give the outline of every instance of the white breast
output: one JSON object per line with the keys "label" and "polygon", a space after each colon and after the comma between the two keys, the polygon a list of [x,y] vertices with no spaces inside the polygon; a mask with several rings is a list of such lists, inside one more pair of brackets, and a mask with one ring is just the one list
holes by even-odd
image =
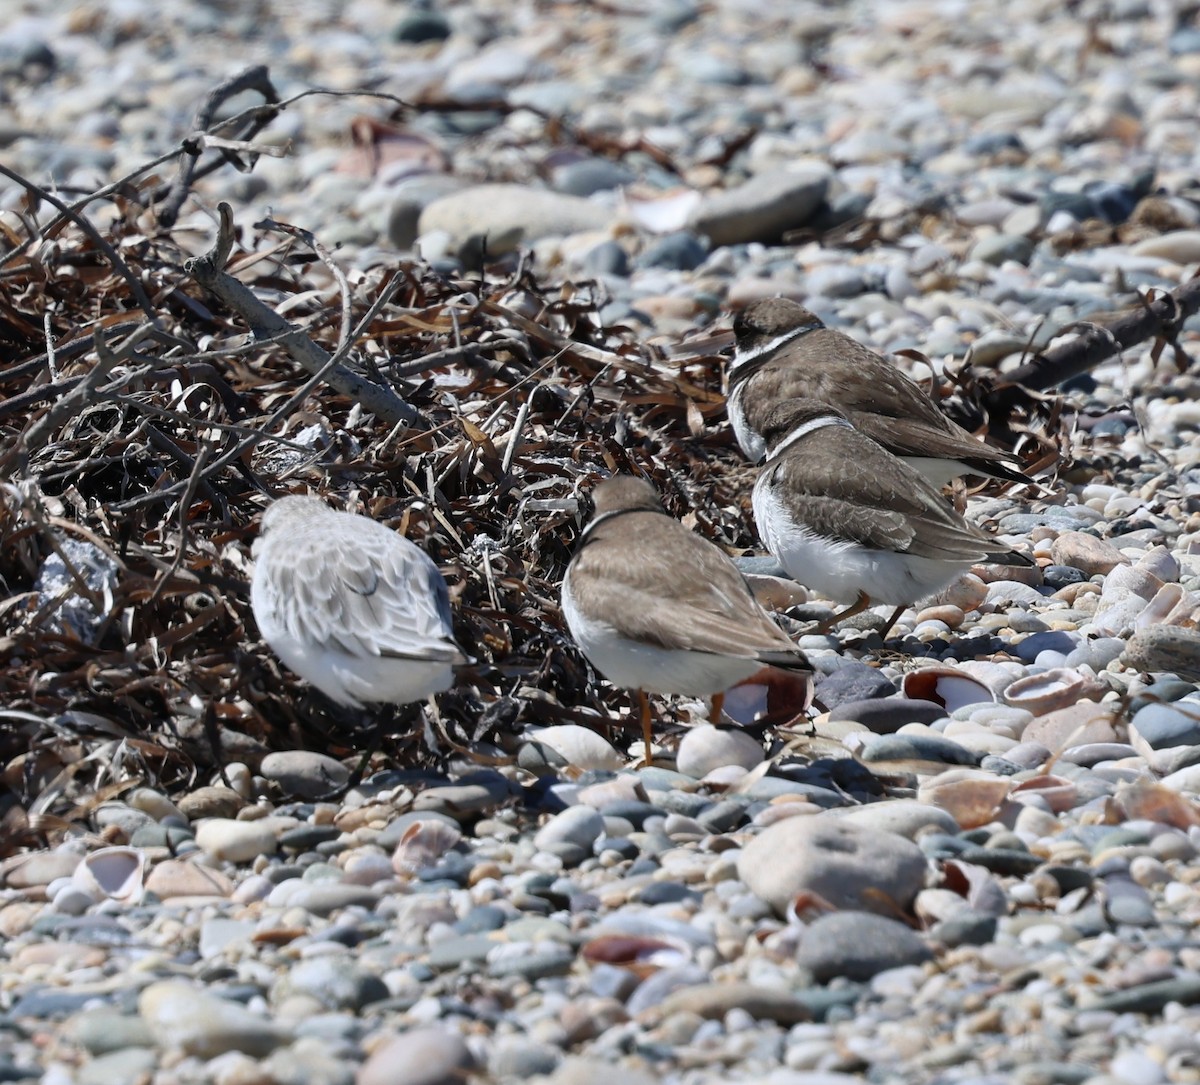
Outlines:
{"label": "white breast", "polygon": [[795,580],[836,601],[850,604],[863,592],[874,602],[896,605],[914,603],[935,593],[950,583],[974,562],[947,562],[866,547],[848,539],[831,539],[820,536],[793,518],[764,472],[753,490],[753,509],[759,534],[765,546]]}
{"label": "white breast", "polygon": [[725,690],[761,670],[763,665],[756,660],[683,650],[665,649],[626,638],[611,625],[593,619],[581,612],[570,586],[569,571],[562,587],[562,611],[572,635],[589,662],[608,680],[619,687],[656,693],[706,697]]}

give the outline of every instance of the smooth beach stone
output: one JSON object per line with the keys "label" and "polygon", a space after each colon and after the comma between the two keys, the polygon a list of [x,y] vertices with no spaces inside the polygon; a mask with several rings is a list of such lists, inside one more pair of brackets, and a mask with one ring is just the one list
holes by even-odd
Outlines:
{"label": "smooth beach stone", "polygon": [[827,816],[793,817],[768,827],[746,845],[738,861],[738,875],[748,888],[773,906],[783,916],[797,896],[808,891],[822,897],[836,907],[864,909],[883,908],[883,899],[905,909],[925,883],[926,867],[924,855],[915,844],[901,836],[884,830],[864,828]]}
{"label": "smooth beach stone", "polygon": [[935,734],[915,734],[899,733],[886,735],[872,736],[864,745],[859,757],[865,762],[871,764],[913,760],[937,762],[942,764],[973,766],[978,764],[981,755],[956,742]]}
{"label": "smooth beach stone", "polygon": [[854,721],[860,723],[876,734],[892,734],[908,723],[931,723],[946,716],[947,712],[945,707],[932,701],[913,699],[902,696],[889,697],[841,702],[829,712],[830,721]]}
{"label": "smooth beach stone", "polygon": [[475,1065],[471,1052],[458,1032],[442,1026],[431,1025],[402,1032],[376,1046],[368,1058],[359,1066],[355,1080],[356,1085],[462,1085]]}
{"label": "smooth beach stone", "polygon": [[899,921],[872,913],[857,911],[841,911],[819,917],[809,925],[802,935],[796,958],[797,964],[811,973],[816,982],[827,982],[834,979],[867,980],[882,971],[907,965],[920,964],[932,958],[932,952],[920,935]]}
{"label": "smooth beach stone", "polygon": [[1200,702],[1185,699],[1169,704],[1148,704],[1135,714],[1130,724],[1131,730],[1151,749],[1162,749],[1179,746],[1200,744]]}
{"label": "smooth beach stone", "polygon": [[718,768],[733,765],[749,770],[759,764],[765,758],[761,743],[743,731],[721,728],[706,724],[702,724],[688,730],[680,742],[676,756],[676,766],[679,772],[698,779]]}
{"label": "smooth beach stone", "polygon": [[142,991],[138,1000],[139,1011],[161,1048],[178,1048],[187,1054],[206,1059],[231,1051],[239,1051],[251,1056],[264,1057],[277,1047],[290,1042],[290,1031],[275,1022],[248,1011],[245,1006],[213,995],[194,985],[176,980],[167,980],[151,984]]}
{"label": "smooth beach stone", "polygon": [[349,780],[350,770],[338,760],[315,752],[298,750],[272,753],[263,758],[260,769],[262,775],[277,785],[285,795],[306,799],[316,799],[342,788]]}

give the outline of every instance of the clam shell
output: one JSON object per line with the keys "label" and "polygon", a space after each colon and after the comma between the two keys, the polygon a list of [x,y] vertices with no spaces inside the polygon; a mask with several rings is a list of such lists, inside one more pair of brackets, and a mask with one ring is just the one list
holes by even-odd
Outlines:
{"label": "clam shell", "polygon": [[691,948],[680,940],[667,937],[655,937],[632,934],[605,934],[592,939],[581,946],[581,957],[590,963],[605,963],[624,968],[643,979],[663,968],[675,968],[691,961]]}
{"label": "clam shell", "polygon": [[75,870],[71,880],[76,887],[98,900],[105,898],[128,904],[138,903],[142,898],[146,860],[142,849],[125,846],[114,846],[96,850],[83,857]]}
{"label": "clam shell", "polygon": [[1106,691],[1106,687],[1094,678],[1068,668],[1054,668],[1044,672],[1016,680],[1005,689],[1003,697],[1007,704],[1030,711],[1035,717],[1088,700],[1098,700]]}
{"label": "clam shell", "polygon": [[1010,795],[1014,802],[1020,802],[1024,795],[1036,794],[1046,802],[1054,813],[1061,813],[1074,808],[1078,801],[1078,789],[1073,782],[1065,778],[1052,775],[1041,775],[1024,780],[1013,789]]}
{"label": "clam shell", "polygon": [[955,668],[941,667],[925,667],[907,673],[902,680],[903,693],[910,699],[930,701],[943,705],[949,714],[964,706],[980,703],[994,703],[996,698],[988,687],[977,679]]}
{"label": "clam shell", "polygon": [[779,727],[786,726],[801,718],[812,702],[813,685],[808,676],[771,667],[767,667],[726,691],[724,702],[724,714],[742,726],[756,723]]}
{"label": "clam shell", "polygon": [[1200,825],[1200,804],[1156,782],[1139,781],[1118,786],[1115,802],[1128,820],[1146,819],[1184,829]]}
{"label": "clam shell", "polygon": [[918,801],[937,806],[951,814],[962,829],[975,828],[989,823],[993,820],[1012,788],[1012,781],[978,770],[965,769],[948,771],[923,784],[918,791]]}
{"label": "clam shell", "polygon": [[455,847],[463,837],[458,828],[440,820],[430,819],[414,821],[405,831],[392,856],[392,867],[398,875],[415,875],[421,870],[432,866],[444,855]]}
{"label": "clam shell", "polygon": [[623,767],[627,761],[611,744],[594,731],[577,724],[561,724],[526,732],[530,740],[550,748],[569,764],[581,769],[617,770]]}

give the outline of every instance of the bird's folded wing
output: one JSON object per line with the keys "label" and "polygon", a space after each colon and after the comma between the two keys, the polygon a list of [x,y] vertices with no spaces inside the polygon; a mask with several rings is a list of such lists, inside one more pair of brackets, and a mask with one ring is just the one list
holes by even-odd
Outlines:
{"label": "bird's folded wing", "polygon": [[448,592],[443,578],[426,554],[398,536],[379,540],[369,537],[356,538],[353,547],[327,540],[323,546],[311,545],[294,548],[287,562],[274,563],[272,582],[278,620],[288,633],[302,641],[326,644],[358,657],[388,657],[464,663],[466,657],[453,641]]}

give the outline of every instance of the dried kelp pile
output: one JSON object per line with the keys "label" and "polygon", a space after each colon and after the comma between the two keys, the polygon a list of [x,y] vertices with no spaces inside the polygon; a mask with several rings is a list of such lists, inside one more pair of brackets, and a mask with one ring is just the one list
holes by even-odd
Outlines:
{"label": "dried kelp pile", "polygon": [[[597,283],[540,283],[520,258],[465,275],[406,259],[350,271],[299,223],[235,223],[228,207],[213,215],[207,237],[178,216],[193,181],[214,169],[246,166],[264,149],[253,138],[282,108],[263,69],[252,69],[214,91],[197,116],[197,132],[160,160],[71,204],[1,166],[28,193],[21,216],[6,216],[0,268],[0,771],[0,813],[10,830],[143,781],[165,788],[186,785],[237,759],[254,764],[267,750],[302,746],[342,754],[377,743],[367,718],[335,711],[280,667],[258,638],[249,606],[248,580],[256,517],[274,495],[310,491],[391,525],[429,552],[451,582],[459,638],[476,660],[430,718],[414,712],[396,722],[378,754],[386,762],[415,765],[469,746],[474,756],[502,755],[523,723],[578,722],[601,727],[629,705],[624,693],[598,687],[562,629],[557,588],[587,511],[585,495],[598,475],[632,469],[657,483],[670,512],[729,549],[752,546],[745,509],[751,475],[724,428],[719,335],[665,345],[599,319],[606,296]],[[1014,386],[998,388],[964,370],[954,391],[969,423],[1023,436],[1031,461],[1054,462],[1061,451],[1054,407]],[[1055,364],[1084,369],[1118,340],[1110,336],[1073,360],[1039,356],[1026,383],[1042,390],[1056,383]],[[247,89],[259,90],[267,105],[213,122],[222,101]],[[1195,308],[1191,297],[1129,333],[1143,338]],[[180,161],[173,182],[152,173],[173,158]]]}
{"label": "dried kelp pile", "polygon": [[[736,456],[720,426],[719,357],[685,351],[671,358],[596,317],[602,294],[587,283],[547,287],[522,266],[461,278],[406,260],[349,278],[316,240],[275,222],[236,240],[214,221],[220,265],[189,260],[169,229],[144,230],[147,209],[133,192],[106,236],[71,225],[8,258],[2,273],[0,403],[5,480],[0,508],[0,570],[5,590],[0,661],[1,754],[9,787],[32,796],[57,777],[86,777],[92,789],[138,777],[169,787],[231,761],[298,744],[343,753],[364,739],[360,718],[336,715],[281,668],[256,636],[247,587],[255,518],[274,494],[313,491],[395,527],[432,554],[452,585],[459,637],[478,663],[440,703],[441,720],[393,737],[389,753],[411,761],[463,742],[503,741],[519,722],[607,720],[621,695],[598,691],[561,629],[557,588],[587,507],[581,497],[598,475],[625,468],[653,477],[676,515],[694,508],[698,529],[729,546],[748,545]],[[254,303],[247,318],[199,283],[205,274],[239,282]]]}

